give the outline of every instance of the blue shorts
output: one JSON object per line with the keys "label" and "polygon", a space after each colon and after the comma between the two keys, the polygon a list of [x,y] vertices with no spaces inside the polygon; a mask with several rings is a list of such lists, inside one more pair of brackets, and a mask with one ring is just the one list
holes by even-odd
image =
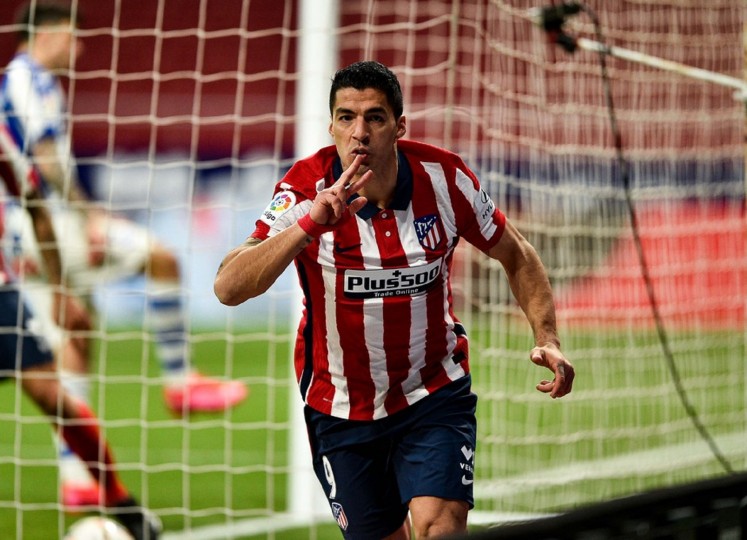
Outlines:
{"label": "blue shorts", "polygon": [[345,537],[349,539],[379,539],[396,531],[407,517],[409,500],[418,496],[430,496],[467,502],[471,509],[474,505],[473,489],[474,453],[476,441],[476,411],[477,396],[471,392],[471,379],[469,375],[452,383],[396,414],[379,420],[364,422],[335,418],[306,407],[305,412],[315,472],[328,497],[332,512]]}
{"label": "blue shorts", "polygon": [[16,285],[11,283],[0,286],[0,380],[13,377],[21,370],[53,362],[53,355],[48,343],[44,337],[34,331],[35,326],[32,314],[21,298]]}

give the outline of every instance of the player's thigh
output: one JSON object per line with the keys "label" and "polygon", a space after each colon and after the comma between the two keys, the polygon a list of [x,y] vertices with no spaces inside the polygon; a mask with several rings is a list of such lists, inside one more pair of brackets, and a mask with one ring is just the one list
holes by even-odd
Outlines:
{"label": "player's thigh", "polygon": [[0,378],[16,377],[22,372],[41,366],[54,366],[52,352],[49,344],[40,331],[40,326],[35,320],[30,309],[23,302],[19,293],[13,286],[3,284],[0,288]]}
{"label": "player's thigh", "polygon": [[473,489],[476,439],[476,419],[475,414],[477,398],[471,393],[469,379],[456,382],[426,399],[415,415],[411,428],[404,433],[397,447],[394,459],[399,486],[403,500],[408,501],[416,497],[435,497],[440,499],[462,501],[470,508],[474,505]]}
{"label": "player's thigh", "polygon": [[53,286],[44,281],[36,280],[27,280],[22,287],[22,297],[30,308],[31,316],[31,324],[36,334],[41,335],[48,341],[53,350],[59,350],[63,343],[64,339],[64,333],[54,320],[53,315],[53,309],[54,295]]}
{"label": "player's thigh", "polygon": [[[312,421],[308,424],[314,470],[327,496],[333,515],[346,539],[379,539],[387,537],[401,527],[407,516],[408,508],[403,502],[398,490],[397,481],[391,459],[392,443],[387,439],[356,441],[361,432],[331,429]],[[339,419],[321,419],[322,424],[339,422]]]}
{"label": "player's thigh", "polygon": [[371,443],[314,456],[314,469],[328,498],[333,515],[346,538],[359,539],[377,539],[385,537],[401,527],[407,515],[407,506],[401,502],[394,471],[387,457],[388,447]]}

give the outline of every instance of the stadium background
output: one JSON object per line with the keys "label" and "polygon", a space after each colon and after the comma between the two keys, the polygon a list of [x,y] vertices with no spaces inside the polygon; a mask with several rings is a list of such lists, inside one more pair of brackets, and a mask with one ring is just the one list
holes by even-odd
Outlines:
{"label": "stadium background", "polygon": [[[411,137],[457,149],[480,174],[493,197],[540,249],[556,285],[565,345],[581,374],[571,407],[553,408],[527,395],[537,375],[525,365],[528,336],[494,267],[467,249],[461,254],[457,295],[472,335],[475,374],[486,427],[481,442],[478,510],[500,518],[527,516],[723,474],[680,401],[656,334],[629,227],[595,54],[559,51],[524,15],[537,2],[383,0],[340,5],[339,65],[370,56],[393,66],[403,80]],[[79,0],[85,18],[79,35],[86,49],[67,82],[74,142],[82,176],[94,195],[150,228],[183,258],[197,354],[209,356],[209,370],[245,377],[252,387],[251,405],[217,419],[173,420],[159,408],[157,382],[148,379],[147,342],[137,329],[142,318],[142,285],[137,279],[99,292],[98,303],[110,334],[102,337],[98,406],[129,480],[146,489],[148,499],[173,531],[271,517],[294,521],[285,514],[289,382],[286,364],[293,277],[287,274],[267,297],[229,311],[212,297],[212,278],[221,256],[249,233],[275,182],[294,157],[298,9],[295,2],[222,0],[98,2]],[[610,61],[616,107],[639,209],[642,243],[688,397],[736,471],[745,468],[745,325],[744,108],[727,89],[619,61]],[[744,5],[737,0],[720,0],[703,7],[689,1],[589,3],[599,14],[608,39],[616,45],[742,78]],[[31,539],[39,522],[60,531],[71,518],[61,516],[52,490],[33,490],[35,471],[42,470],[41,482],[54,480],[54,458],[40,448],[49,444],[44,424],[5,385],[0,420],[6,422],[0,477],[13,478],[0,498],[0,532]],[[0,14],[0,66],[13,55],[12,14],[19,1],[9,0]],[[586,17],[569,21],[570,32],[595,37]],[[332,528],[319,523],[298,536],[337,537]],[[150,447],[167,444],[178,440],[173,453],[155,456]],[[137,396],[141,414],[121,410]],[[218,459],[208,451],[218,441]]]}

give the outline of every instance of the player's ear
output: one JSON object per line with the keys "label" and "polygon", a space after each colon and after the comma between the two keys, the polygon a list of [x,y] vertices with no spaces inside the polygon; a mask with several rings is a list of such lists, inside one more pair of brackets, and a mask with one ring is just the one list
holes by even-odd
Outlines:
{"label": "player's ear", "polygon": [[328,131],[329,135],[333,137],[334,138],[333,128],[333,124],[331,120],[328,127]]}
{"label": "player's ear", "polygon": [[401,138],[405,135],[407,130],[406,127],[406,118],[403,114],[397,121],[397,130],[396,137],[397,139]]}

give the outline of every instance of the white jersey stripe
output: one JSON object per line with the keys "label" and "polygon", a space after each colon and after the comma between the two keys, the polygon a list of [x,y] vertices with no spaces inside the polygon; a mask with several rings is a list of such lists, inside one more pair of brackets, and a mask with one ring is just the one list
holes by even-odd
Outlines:
{"label": "white jersey stripe", "polygon": [[480,225],[480,232],[485,240],[492,238],[496,233],[498,226],[493,219],[493,213],[495,206],[488,196],[482,189],[476,190],[472,180],[463,172],[457,169],[456,174],[456,185],[475,209],[477,218]]}
{"label": "white jersey stripe", "polygon": [[[327,358],[330,373],[344,373],[343,362],[343,353],[340,341],[336,314],[335,295],[325,292],[324,297],[326,319],[326,332]],[[333,377],[331,381],[335,388],[332,404],[333,414],[345,417],[349,414],[350,402],[346,391],[347,385],[346,381],[338,380]],[[321,263],[322,258],[333,256],[324,252],[320,246],[319,256],[325,291],[334,291],[336,287],[336,271]],[[324,233],[331,236],[331,233]]]}

